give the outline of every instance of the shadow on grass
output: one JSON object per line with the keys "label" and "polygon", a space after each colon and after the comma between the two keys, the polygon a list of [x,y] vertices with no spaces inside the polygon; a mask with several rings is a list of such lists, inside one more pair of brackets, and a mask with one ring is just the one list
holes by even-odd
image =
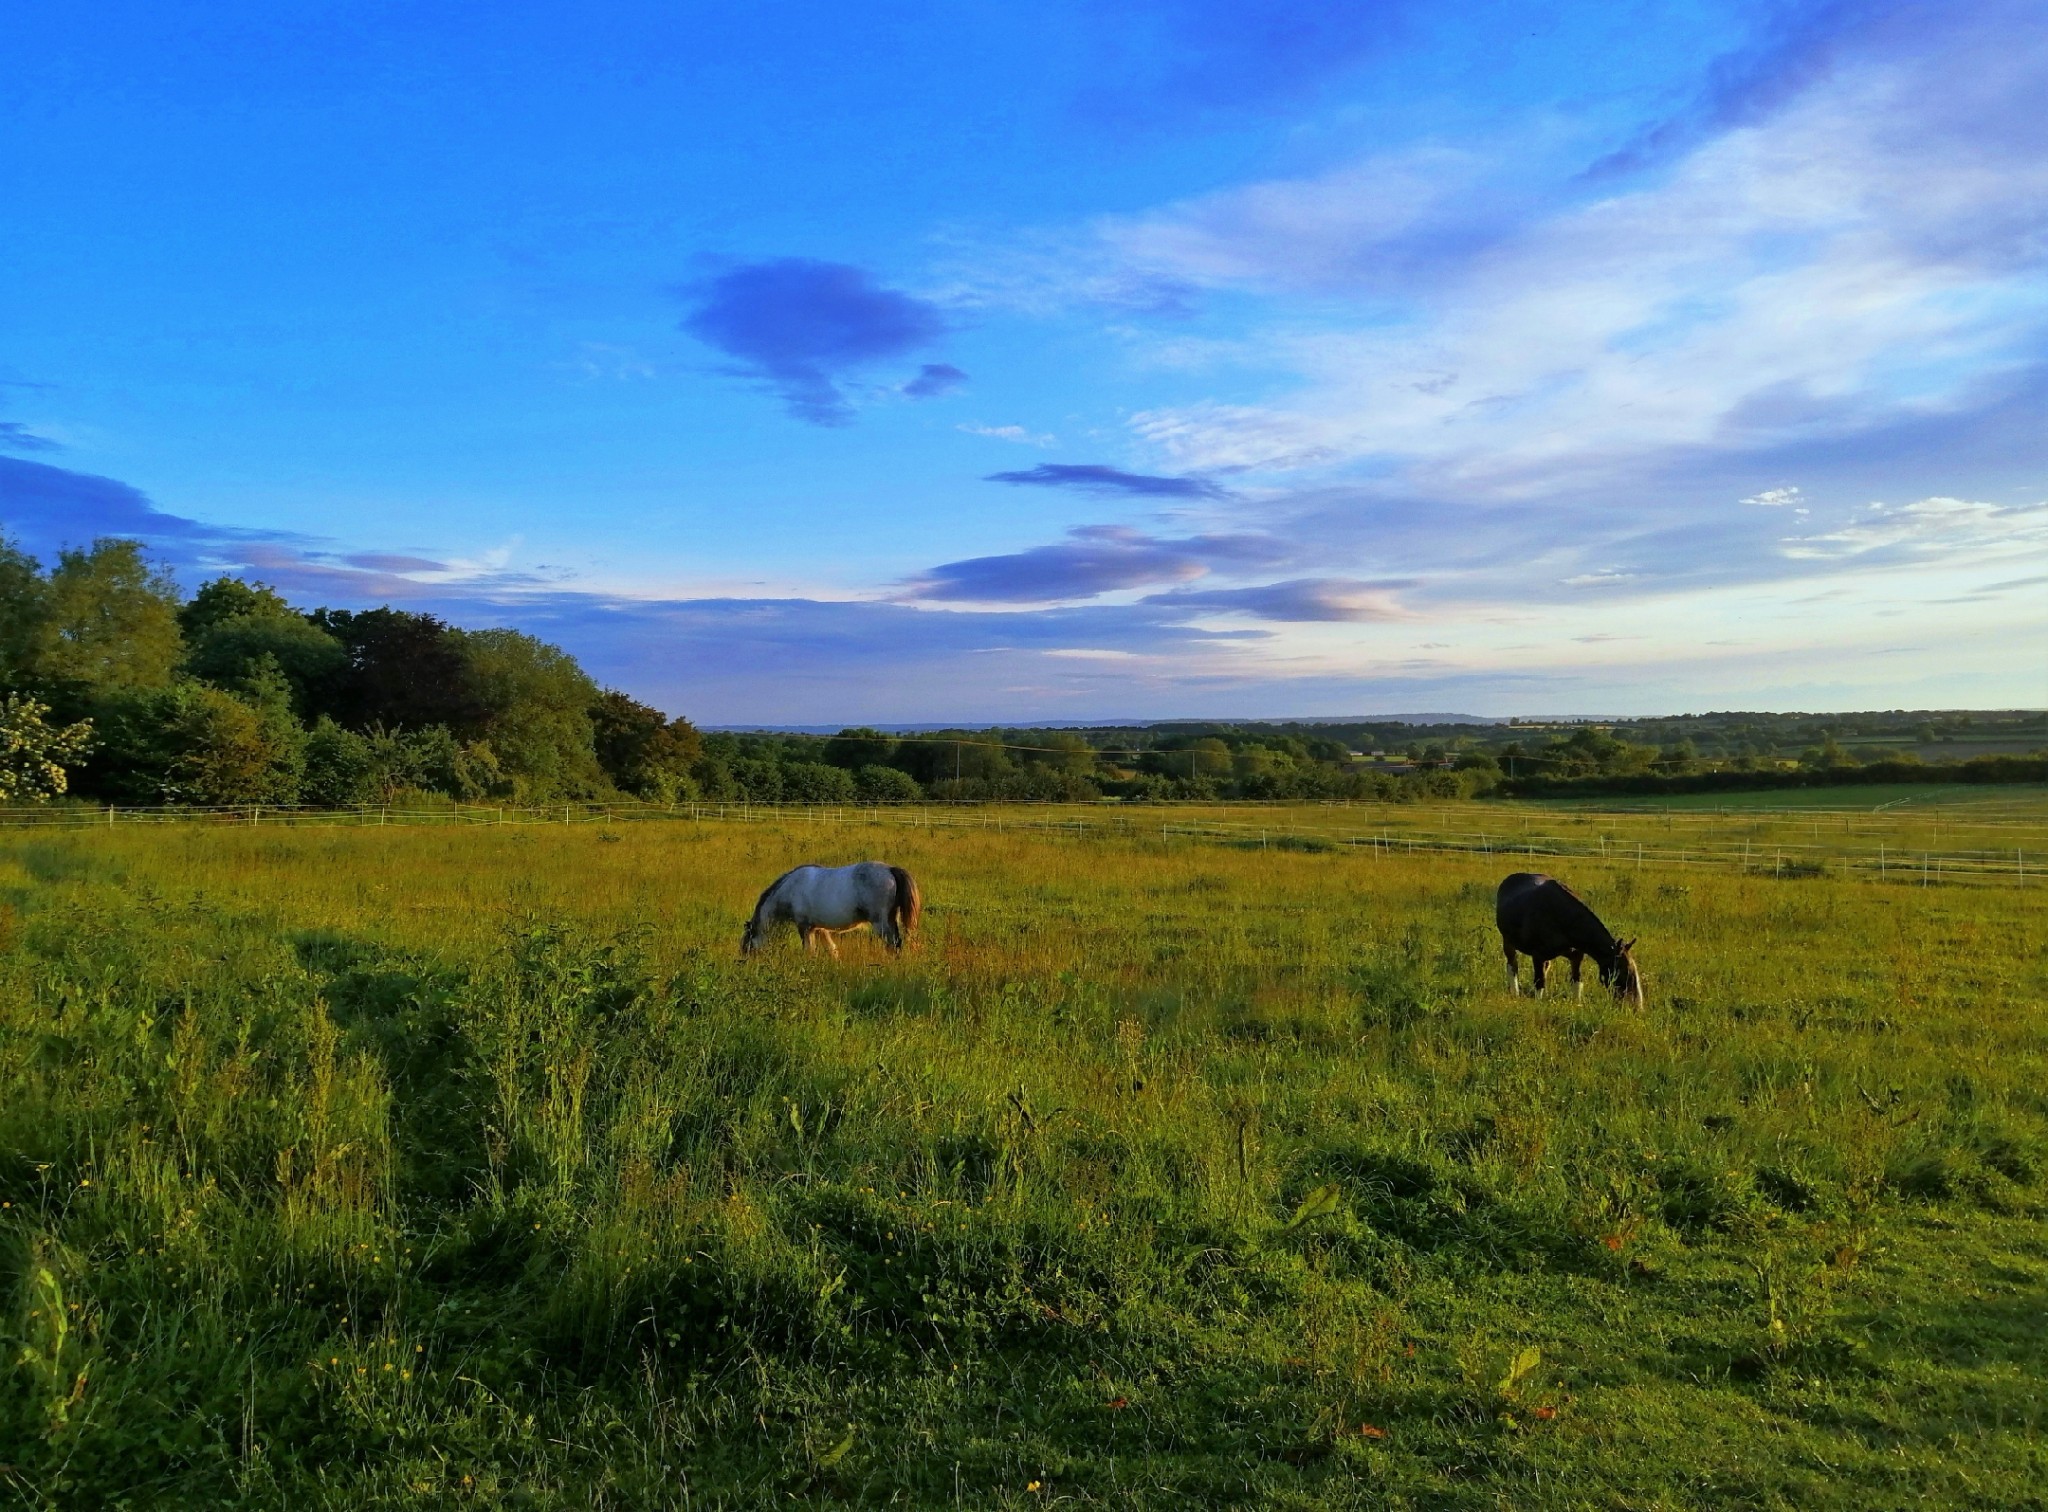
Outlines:
{"label": "shadow on grass", "polygon": [[321,990],[334,1023],[353,1046],[375,1052],[390,1081],[398,1185],[404,1194],[441,1205],[459,1202],[471,1192],[473,1175],[485,1165],[484,1121],[473,1101],[471,1050],[453,1007],[462,980],[456,972],[390,951],[388,947],[331,931],[308,931],[290,937],[294,951],[303,967],[323,978]]}

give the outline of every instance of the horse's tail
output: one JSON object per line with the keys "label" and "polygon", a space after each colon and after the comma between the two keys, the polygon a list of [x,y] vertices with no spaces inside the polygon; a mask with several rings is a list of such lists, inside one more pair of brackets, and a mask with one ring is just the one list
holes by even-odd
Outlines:
{"label": "horse's tail", "polygon": [[893,865],[888,868],[895,883],[895,894],[890,915],[900,936],[907,936],[917,923],[921,910],[921,896],[915,880],[907,870]]}

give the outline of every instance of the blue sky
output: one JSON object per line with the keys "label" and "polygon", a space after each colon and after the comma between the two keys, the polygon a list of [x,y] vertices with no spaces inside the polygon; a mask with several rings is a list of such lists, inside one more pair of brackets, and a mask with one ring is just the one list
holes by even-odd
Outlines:
{"label": "blue sky", "polygon": [[1512,713],[2048,704],[2048,64],[2038,3],[1344,4],[1153,0],[1125,5],[256,5],[37,7],[12,17],[0,136],[0,522],[38,553],[107,533],[142,536],[191,583],[223,569],[271,581],[304,605],[391,602],[555,638],[609,682],[707,723],[1338,714],[1426,708]]}

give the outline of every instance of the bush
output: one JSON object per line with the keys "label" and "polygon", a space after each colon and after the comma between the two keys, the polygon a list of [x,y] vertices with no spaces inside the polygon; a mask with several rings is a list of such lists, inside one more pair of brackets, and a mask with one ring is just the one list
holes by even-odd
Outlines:
{"label": "bush", "polygon": [[89,720],[58,727],[45,723],[48,707],[34,700],[9,693],[0,712],[0,803],[38,802],[66,793],[69,783],[68,768],[81,762],[93,736]]}
{"label": "bush", "polygon": [[1644,774],[1563,779],[1527,776],[1502,783],[1500,791],[1508,796],[1549,797],[1735,792],[1899,783],[2035,783],[2048,781],[2048,756],[1986,756],[1959,762],[1925,762],[1889,758],[1868,765],[1766,770],[1719,770],[1671,776]]}
{"label": "bush", "polygon": [[[774,803],[782,801],[784,794],[783,769],[777,762],[757,757],[739,756],[722,761],[723,791],[716,791],[716,796],[756,803]],[[715,791],[707,781],[705,785],[707,793]]]}
{"label": "bush", "polygon": [[161,729],[167,753],[160,795],[169,802],[208,805],[272,804],[286,806],[299,802],[307,739],[286,708],[275,704],[254,704],[194,680],[176,684],[168,695],[169,711]]}
{"label": "bush", "polygon": [[781,797],[784,802],[822,804],[855,802],[858,795],[854,776],[842,768],[819,762],[786,762],[781,766],[782,785]]}
{"label": "bush", "polygon": [[858,769],[854,778],[856,791],[860,801],[866,803],[914,802],[923,796],[921,787],[909,774],[897,768],[871,763]]}
{"label": "bush", "polygon": [[307,736],[301,802],[323,807],[340,808],[363,806],[376,802],[382,797],[376,760],[368,737],[343,729],[324,714]]}

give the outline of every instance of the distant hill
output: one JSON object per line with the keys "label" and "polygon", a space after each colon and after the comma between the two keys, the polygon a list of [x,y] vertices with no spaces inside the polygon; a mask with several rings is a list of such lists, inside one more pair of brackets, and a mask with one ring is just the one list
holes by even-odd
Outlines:
{"label": "distant hill", "polygon": [[[1160,719],[1070,719],[931,722],[913,723],[880,722],[865,726],[885,733],[902,735],[966,729],[1011,729],[1030,730],[1173,729],[1198,726],[1257,726],[1388,725],[1441,726],[1452,725],[1495,726],[1509,722],[1503,718],[1457,713],[1399,713],[1382,715]],[[832,735],[851,726],[843,722],[831,724],[777,725],[752,724],[710,725],[702,727],[716,732],[797,735]]]}

